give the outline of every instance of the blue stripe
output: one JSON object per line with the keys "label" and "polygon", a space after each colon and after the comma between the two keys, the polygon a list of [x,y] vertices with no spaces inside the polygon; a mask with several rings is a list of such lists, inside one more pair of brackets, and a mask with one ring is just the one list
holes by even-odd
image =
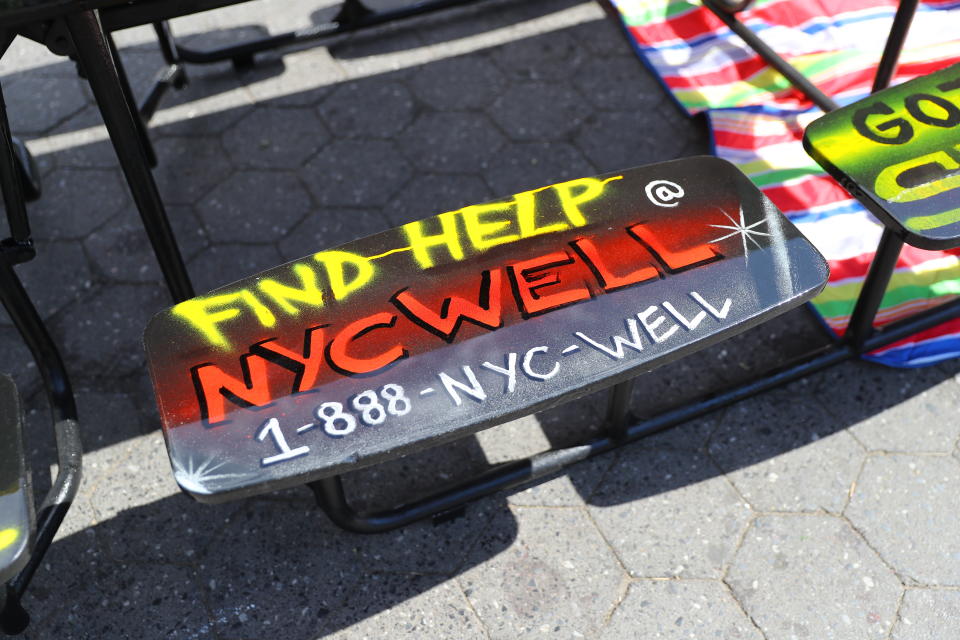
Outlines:
{"label": "blue stripe", "polygon": [[960,338],[955,333],[950,335],[929,339],[914,345],[907,345],[895,348],[878,355],[864,355],[863,359],[891,366],[905,368],[914,368],[928,366],[956,357],[960,354]]}
{"label": "blue stripe", "polygon": [[824,209],[814,212],[810,211],[800,212],[793,212],[788,217],[794,224],[803,223],[816,223],[836,216],[866,212],[866,210],[860,203],[855,200],[851,202],[842,202]]}

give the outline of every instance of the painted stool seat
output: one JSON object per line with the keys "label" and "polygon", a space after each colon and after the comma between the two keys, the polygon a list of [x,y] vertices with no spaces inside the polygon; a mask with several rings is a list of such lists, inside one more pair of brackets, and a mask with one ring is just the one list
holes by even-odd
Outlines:
{"label": "painted stool seat", "polygon": [[8,375],[0,374],[0,588],[20,571],[29,559],[34,529],[34,514],[31,487],[25,461],[22,434],[23,423],[19,395],[13,381]]}
{"label": "painted stool seat", "polygon": [[864,99],[826,114],[806,128],[803,143],[808,153],[845,188],[862,202],[890,229],[907,243],[925,249],[949,249],[960,246],[960,93],[960,68],[958,64],[871,95]]}
{"label": "painted stool seat", "polygon": [[815,296],[827,282],[828,268],[822,256],[735,166],[716,158],[699,156],[534,189],[500,200],[446,212],[293,261],[179,304],[155,316],[146,330],[145,344],[171,462],[180,487],[201,501],[215,502],[316,480],[448,441],[625,380],[744,331]]}

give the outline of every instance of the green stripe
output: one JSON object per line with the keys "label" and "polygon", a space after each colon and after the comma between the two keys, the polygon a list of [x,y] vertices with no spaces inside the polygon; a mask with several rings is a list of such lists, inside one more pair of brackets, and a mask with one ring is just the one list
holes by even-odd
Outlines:
{"label": "green stripe", "polygon": [[[734,107],[741,106],[750,99],[759,95],[784,90],[791,86],[788,80],[778,72],[770,68],[765,68],[747,79],[721,85],[710,85],[710,87],[729,87],[728,92],[719,99],[715,97],[713,103],[709,103],[703,92],[704,88],[675,90],[675,95],[687,107],[693,109]],[[848,60],[863,55],[858,52],[837,52],[818,56],[817,60],[807,63],[793,61],[794,65],[807,76],[815,76]]]}
{"label": "green stripe", "polygon": [[[635,2],[618,4],[618,8],[625,23],[629,26],[644,26],[654,22],[664,21],[687,12],[700,9],[702,5],[684,0],[668,2],[665,7],[662,0],[650,0],[646,2]],[[752,4],[752,8],[761,7],[777,0],[758,0]],[[622,4],[630,5],[625,8]],[[655,42],[650,45],[656,46]]]}
{"label": "green stripe", "polygon": [[[939,281],[930,285],[908,285],[886,292],[881,303],[881,310],[893,306],[913,300],[960,294],[960,279]],[[855,303],[854,299],[821,302],[819,298],[814,298],[813,303],[824,317],[837,317],[849,315],[852,311]]]}
{"label": "green stripe", "polygon": [[683,0],[679,2],[670,2],[666,6],[661,2],[645,2],[643,7],[638,7],[634,10],[630,11],[620,8],[621,14],[627,26],[645,26],[651,23],[661,22],[687,12],[699,9],[699,6]]}
{"label": "green stripe", "polygon": [[759,187],[764,187],[785,182],[793,179],[806,177],[811,175],[824,174],[823,170],[816,164],[808,167],[774,170],[755,175],[747,174],[752,182]]}

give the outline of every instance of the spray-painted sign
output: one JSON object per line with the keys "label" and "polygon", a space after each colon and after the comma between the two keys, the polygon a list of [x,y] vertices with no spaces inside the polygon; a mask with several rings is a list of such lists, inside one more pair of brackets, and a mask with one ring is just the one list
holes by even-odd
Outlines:
{"label": "spray-painted sign", "polygon": [[302,482],[381,460],[445,439],[466,434],[635,375],[752,326],[815,295],[826,282],[827,268],[821,256],[747,179],[729,163],[713,158],[695,158],[552,185],[486,204],[463,207],[305,257],[180,304],[154,317],[144,337],[170,454],[179,484],[198,498],[213,501]]}
{"label": "spray-painted sign", "polygon": [[960,64],[874,94],[855,103],[829,113],[812,123],[805,132],[804,143],[807,152],[849,191],[914,245],[930,249],[954,248],[960,239],[960,92]]}

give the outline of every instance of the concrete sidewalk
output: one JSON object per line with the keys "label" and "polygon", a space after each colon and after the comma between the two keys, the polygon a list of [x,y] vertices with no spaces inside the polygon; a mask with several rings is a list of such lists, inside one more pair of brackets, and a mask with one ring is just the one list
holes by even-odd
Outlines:
{"label": "concrete sidewalk", "polygon": [[[65,356],[78,393],[86,455],[81,493],[25,600],[35,619],[25,638],[115,639],[503,638],[954,639],[960,611],[960,451],[960,361],[905,372],[849,363],[588,462],[533,487],[471,503],[463,517],[441,525],[421,523],[390,534],[361,537],[335,529],[302,488],[219,506],[198,505],[179,493],[169,468],[139,340],[146,321],[170,302],[89,91],[69,61],[19,39],[0,65],[13,131],[27,140],[42,167],[44,196],[29,208],[40,255],[19,270]],[[254,69],[238,74],[228,65],[189,68],[190,87],[166,97],[150,128],[159,158],[157,179],[198,290],[211,288],[282,262],[408,221],[539,185],[709,151],[705,125],[677,110],[597,4],[580,0],[485,0],[475,5],[336,40],[284,56],[264,55]],[[516,421],[447,447],[350,476],[347,484],[357,506],[385,505],[404,492],[428,489],[504,460],[584,438],[602,420],[602,396]],[[816,323],[803,308],[703,354],[649,375],[638,386],[636,407],[650,413],[824,341]],[[331,11],[329,2],[260,1],[172,22],[178,38],[200,47],[297,27]],[[5,316],[0,316],[0,356],[26,399],[30,456],[38,492],[46,491],[54,450],[45,400],[29,354]],[[118,33],[123,59],[141,96],[160,62],[149,28]]]}

